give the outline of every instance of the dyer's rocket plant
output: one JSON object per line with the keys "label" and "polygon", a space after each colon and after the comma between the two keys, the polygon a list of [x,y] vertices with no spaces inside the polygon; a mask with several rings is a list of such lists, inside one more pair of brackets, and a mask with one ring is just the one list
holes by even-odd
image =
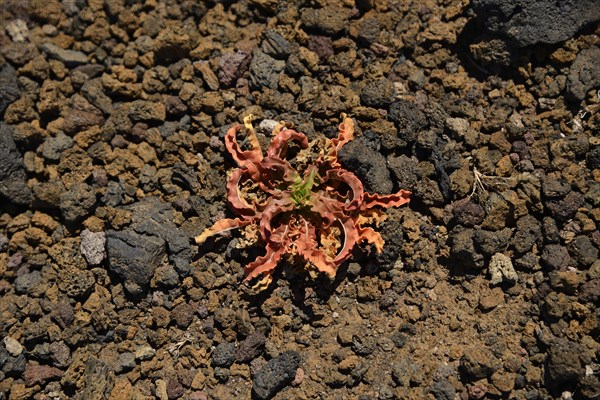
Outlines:
{"label": "dyer's rocket plant", "polygon": [[[320,138],[309,143],[307,136],[290,128],[284,123],[280,123],[273,129],[273,137],[265,156],[261,149],[250,115],[244,118],[244,125],[238,124],[227,131],[225,138],[226,147],[239,166],[231,175],[227,184],[227,199],[237,218],[220,220],[195,238],[197,244],[202,244],[208,237],[236,228],[245,228],[244,234],[252,241],[263,240],[267,254],[258,257],[245,267],[246,281],[259,278],[259,286],[266,287],[271,280],[273,271],[282,257],[289,256],[292,263],[304,262],[307,268],[319,271],[334,277],[339,266],[350,257],[355,244],[365,241],[373,245],[378,252],[382,251],[384,242],[380,234],[372,228],[382,222],[386,216],[382,208],[397,207],[409,202],[410,192],[405,190],[389,195],[379,195],[365,192],[359,179],[350,171],[343,169],[338,159],[338,153],[343,146],[354,138],[354,121],[343,114],[338,136],[334,139]],[[236,136],[241,133],[245,134],[249,143],[249,149],[242,149]],[[288,149],[294,141],[298,148],[289,156]]]}

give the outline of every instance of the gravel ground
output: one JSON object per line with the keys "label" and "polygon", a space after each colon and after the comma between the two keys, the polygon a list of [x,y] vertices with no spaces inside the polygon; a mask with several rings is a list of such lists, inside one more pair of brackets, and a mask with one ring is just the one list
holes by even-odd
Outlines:
{"label": "gravel ground", "polygon": [[[516,0],[409,1],[341,0],[146,1],[112,0],[0,0],[0,399],[528,399],[597,399],[600,394],[600,33],[598,1],[564,2]],[[259,246],[247,248],[239,231],[197,246],[192,238],[221,218],[234,217],[226,202],[226,175],[236,166],[222,142],[228,129],[253,113],[260,141],[268,142],[272,125],[285,119],[312,139],[335,136],[342,112],[354,119],[358,137],[339,154],[344,167],[359,176],[368,191],[387,194],[403,189],[412,191],[410,206],[391,210],[379,230],[387,244],[380,255],[363,245],[332,279],[281,264],[270,287],[258,294],[242,283],[245,265],[265,250]]]}

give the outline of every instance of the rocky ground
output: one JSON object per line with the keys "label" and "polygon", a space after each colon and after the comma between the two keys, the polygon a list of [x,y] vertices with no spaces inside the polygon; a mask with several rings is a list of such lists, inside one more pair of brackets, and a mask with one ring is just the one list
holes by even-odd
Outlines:
{"label": "rocky ground", "polygon": [[[600,394],[599,296],[600,292],[600,29],[597,2],[505,1],[244,0],[240,1],[0,0],[0,116],[0,399],[484,399],[597,399]],[[222,143],[226,130],[251,112],[259,122],[289,121],[312,138],[335,135],[342,111],[355,119],[359,138],[343,149],[342,163],[360,177],[368,190],[386,194],[403,188],[413,192],[410,206],[391,211],[380,229],[387,245],[380,256],[363,247],[340,269],[334,282],[282,267],[272,287],[257,295],[241,284],[243,268],[261,249],[241,249],[238,233],[197,247],[191,239],[218,219],[232,215],[225,203],[226,172],[235,166]],[[261,129],[261,141],[271,134]]]}

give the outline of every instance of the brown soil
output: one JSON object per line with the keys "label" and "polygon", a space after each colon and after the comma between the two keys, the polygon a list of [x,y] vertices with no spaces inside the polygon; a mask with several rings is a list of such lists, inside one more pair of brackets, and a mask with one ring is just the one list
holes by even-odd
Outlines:
{"label": "brown soil", "polygon": [[[0,399],[502,399],[592,399],[600,397],[600,258],[600,135],[599,30],[597,21],[562,43],[523,46],[487,32],[467,1],[239,1],[22,1],[0,0],[0,87],[0,350]],[[269,288],[257,294],[243,283],[243,267],[265,251],[258,245],[247,247],[239,231],[195,245],[192,238],[221,218],[234,217],[226,202],[226,176],[236,165],[222,143],[226,130],[252,112],[262,144],[268,143],[272,126],[283,119],[312,138],[335,136],[342,112],[355,120],[358,138],[339,155],[343,165],[358,175],[370,192],[389,193],[404,189],[413,192],[409,206],[388,211],[388,218],[378,229],[387,244],[380,255],[367,246],[357,248],[332,281],[282,261]]]}

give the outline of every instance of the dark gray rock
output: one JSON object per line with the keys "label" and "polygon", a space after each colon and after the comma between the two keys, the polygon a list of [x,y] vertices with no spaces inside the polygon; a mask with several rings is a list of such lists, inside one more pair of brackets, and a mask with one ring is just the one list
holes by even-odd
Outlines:
{"label": "dark gray rock", "polygon": [[109,266],[110,270],[122,278],[125,282],[125,286],[130,293],[134,295],[139,295],[143,293],[147,287],[154,273],[154,271],[162,262],[166,255],[166,243],[162,238],[138,233],[129,229],[121,232],[110,230],[107,231],[107,237],[106,248]]}
{"label": "dark gray rock", "polygon": [[562,390],[574,387],[579,379],[583,377],[585,373],[585,369],[581,357],[583,350],[582,346],[578,343],[562,338],[554,341],[550,344],[548,354],[545,377],[546,381],[551,388]]}
{"label": "dark gray rock", "polygon": [[521,47],[532,45],[538,43],[552,44],[564,41],[570,38],[581,28],[600,19],[600,10],[597,0],[587,0],[560,2],[549,0],[473,0],[473,8],[479,21],[485,26],[488,31],[501,37],[509,39],[517,45]]}
{"label": "dark gray rock", "polygon": [[494,232],[481,229],[475,231],[474,242],[477,250],[486,255],[490,256],[496,253],[501,252],[506,248],[512,235],[512,230],[509,228],[505,228]]}
{"label": "dark gray rock", "polygon": [[474,233],[474,229],[464,229],[460,227],[452,229],[450,236],[449,234],[451,249],[451,258],[460,265],[466,268],[473,269],[471,268],[479,269],[484,267],[484,257],[476,251],[473,239]]}
{"label": "dark gray rock", "polygon": [[300,365],[301,357],[299,353],[295,351],[286,351],[277,357],[271,360],[259,371],[254,375],[253,382],[253,392],[257,399],[270,399],[278,392],[287,385],[292,382],[295,377],[296,371]]}
{"label": "dark gray rock", "polygon": [[39,359],[40,360],[46,362],[50,360],[50,354],[49,343],[45,342],[43,343],[37,344],[32,350],[27,352],[28,356],[31,358]]}
{"label": "dark gray rock", "polygon": [[215,367],[214,369],[214,373],[215,377],[219,382],[224,383],[228,381],[230,374],[230,372],[228,368],[219,367]]}
{"label": "dark gray rock", "polygon": [[267,87],[273,89],[277,89],[280,74],[285,66],[285,61],[275,59],[259,50],[255,50],[253,53],[253,57],[250,63],[250,83],[255,89],[259,89],[263,87]]}
{"label": "dark gray rock", "polygon": [[444,203],[444,199],[443,194],[440,189],[440,184],[436,181],[430,178],[426,177],[418,181],[413,191],[413,198],[423,203],[424,205],[429,206],[441,207]]}
{"label": "dark gray rock", "polygon": [[89,80],[82,85],[81,92],[86,99],[93,105],[100,110],[105,114],[110,114],[112,111],[112,100],[104,93],[102,83],[100,77],[95,79]]}
{"label": "dark gray rock", "polygon": [[0,346],[0,369],[1,371],[8,360],[10,356],[8,352],[4,346]]}
{"label": "dark gray rock", "polygon": [[553,179],[547,178],[542,181],[542,193],[545,198],[560,198],[566,196],[571,190],[571,185],[563,179]]}
{"label": "dark gray rock", "polygon": [[157,286],[161,286],[165,288],[173,288],[179,284],[179,276],[176,270],[172,266],[167,264],[159,266],[155,271],[153,281]]}
{"label": "dark gray rock", "polygon": [[215,366],[220,367],[228,367],[232,365],[235,360],[236,348],[235,343],[229,343],[225,342],[217,345],[213,351],[212,356],[212,362]]}
{"label": "dark gray rock", "polygon": [[5,234],[1,233],[0,234],[0,252],[5,251],[7,247],[9,241],[7,236]]}
{"label": "dark gray rock", "polygon": [[343,166],[357,175],[363,183],[365,188],[369,192],[373,192],[383,194],[388,194],[392,192],[393,188],[393,184],[391,180],[389,170],[387,169],[386,158],[380,153],[370,148],[359,140],[355,140],[345,145],[339,153],[339,160]]}
{"label": "dark gray rock", "polygon": [[189,272],[189,265],[192,253],[188,236],[178,228],[173,221],[173,210],[170,204],[161,202],[158,198],[149,197],[124,208],[132,213],[130,228],[123,231],[107,231],[107,252],[109,264],[109,268],[123,278],[130,293],[135,294],[140,294],[146,289],[159,265],[161,265],[168,253],[169,260],[175,268],[178,274],[186,276]]}
{"label": "dark gray rock", "polygon": [[113,207],[120,205],[123,201],[125,197],[125,190],[121,182],[110,181],[107,185],[106,191],[102,197],[101,202],[106,205]]}
{"label": "dark gray rock", "polygon": [[21,376],[25,370],[27,361],[25,354],[26,353],[22,353],[16,357],[8,356],[2,366],[2,370],[6,375],[11,376]]}
{"label": "dark gray rock", "polygon": [[600,298],[600,278],[596,278],[584,283],[580,288],[578,297],[579,301],[584,303],[588,302],[592,303],[597,304]]}
{"label": "dark gray rock", "polygon": [[600,182],[590,182],[589,184],[589,188],[584,197],[586,202],[590,204],[595,208],[600,208]]}
{"label": "dark gray rock", "polygon": [[417,147],[420,153],[428,154],[434,150],[439,139],[435,131],[430,130],[426,130],[418,133],[416,141]]}
{"label": "dark gray rock", "polygon": [[362,23],[361,22],[358,38],[361,43],[366,46],[370,46],[372,43],[376,42],[378,38],[381,31],[381,25],[377,18],[366,18]]}
{"label": "dark gray rock", "polygon": [[15,204],[24,205],[30,204],[33,198],[32,194],[26,183],[26,176],[21,155],[17,149],[16,145],[13,139],[13,127],[0,122],[0,199],[4,198],[9,201]]}
{"label": "dark gray rock", "polygon": [[391,104],[388,115],[388,119],[394,122],[398,130],[398,137],[407,142],[411,142],[415,141],[420,130],[421,130],[426,126],[427,122],[425,114],[419,110],[415,104],[405,100],[397,100]]}
{"label": "dark gray rock", "polygon": [[[567,95],[578,102],[584,100],[586,95],[589,90],[600,87],[600,61],[600,48],[594,47],[580,51],[570,69],[567,81]],[[596,3],[596,10],[600,9],[600,4]],[[600,12],[598,12],[598,17],[600,20]]]}
{"label": "dark gray rock", "polygon": [[66,192],[60,196],[60,207],[63,217],[67,223],[75,223],[80,221],[90,214],[96,202],[96,197],[94,189],[85,183],[79,183],[74,185]]}
{"label": "dark gray rock", "polygon": [[85,64],[87,65],[82,65],[77,67],[73,69],[73,72],[79,72],[84,74],[88,79],[92,79],[97,77],[101,75],[106,69],[106,67],[102,65],[98,64]]}
{"label": "dark gray rock", "polygon": [[294,50],[294,46],[279,33],[272,29],[267,29],[263,34],[261,49],[264,53],[274,58],[279,59],[286,59]]}
{"label": "dark gray rock", "polygon": [[171,179],[173,183],[183,188],[192,192],[197,192],[201,190],[200,184],[198,180],[196,171],[192,168],[182,163],[178,162],[173,165],[172,171],[172,175]]}
{"label": "dark gray rock", "polygon": [[595,247],[589,237],[581,235],[575,238],[569,245],[569,251],[573,258],[584,267],[588,267],[592,265],[598,259],[599,253],[598,249]]}
{"label": "dark gray rock", "polygon": [[361,100],[364,105],[370,107],[381,108],[386,107],[393,102],[395,95],[395,90],[393,82],[386,78],[381,78],[379,79],[368,82],[361,92]]}
{"label": "dark gray rock", "polygon": [[551,243],[555,244],[560,242],[560,233],[556,222],[553,218],[549,217],[544,217],[542,223],[542,230],[545,242],[547,243]]}
{"label": "dark gray rock", "polygon": [[44,142],[42,152],[42,156],[46,159],[52,161],[58,161],[63,151],[72,147],[74,142],[72,138],[66,135],[62,132],[58,132],[55,137],[48,137]]}
{"label": "dark gray rock", "polygon": [[[300,59],[299,54],[293,53],[287,58],[285,69],[288,75],[296,77],[300,76],[300,80],[305,79],[311,80],[310,77],[304,75],[307,71],[306,67]],[[300,81],[301,85],[304,82]]]}
{"label": "dark gray rock", "polygon": [[40,271],[34,269],[34,271],[19,276],[15,279],[14,283],[14,287],[16,292],[21,294],[25,294],[27,293],[37,286],[42,283],[42,277]]}
{"label": "dark gray rock", "polygon": [[456,394],[456,390],[452,384],[446,379],[443,379],[432,384],[431,391],[436,400],[453,400]]}
{"label": "dark gray rock", "polygon": [[407,190],[412,190],[416,185],[419,179],[417,166],[418,166],[417,160],[403,154],[397,157],[393,156],[388,157],[388,167],[398,187]]}
{"label": "dark gray rock", "polygon": [[574,215],[578,208],[584,204],[584,196],[578,192],[572,191],[563,198],[552,199],[545,202],[544,204],[548,209],[553,217],[559,221],[564,222],[568,220],[573,215]]}
{"label": "dark gray rock", "polygon": [[418,369],[417,365],[409,358],[401,358],[399,361],[393,362],[391,366],[392,376],[393,380],[400,386],[409,387],[411,378],[415,375]]}
{"label": "dark gray rock", "polygon": [[532,247],[542,236],[542,227],[540,222],[534,217],[530,215],[526,215],[517,221],[517,229],[513,238],[512,239],[512,244],[516,252],[520,255],[529,251]]}
{"label": "dark gray rock", "polygon": [[64,49],[54,44],[50,43],[45,43],[41,45],[41,50],[48,54],[49,57],[56,59],[64,63],[68,67],[84,64],[88,63],[87,55],[79,51],[70,50]]}
{"label": "dark gray rock", "polygon": [[586,156],[586,162],[589,169],[600,169],[600,146],[597,146],[590,150]]}
{"label": "dark gray rock", "polygon": [[565,270],[569,267],[574,265],[574,261],[572,260],[566,247],[559,244],[548,244],[542,249],[541,260],[542,265],[552,270]]}
{"label": "dark gray rock", "polygon": [[18,85],[17,76],[16,70],[8,63],[5,63],[0,66],[0,88],[2,88],[2,94],[0,97],[0,117],[8,106],[9,105],[20,97],[21,93],[20,89]]}
{"label": "dark gray rock", "polygon": [[352,343],[351,347],[355,354],[362,356],[367,356],[373,353],[375,349],[376,345],[376,341],[374,337],[366,335],[363,330],[361,333],[352,336]]}
{"label": "dark gray rock", "polygon": [[404,242],[404,230],[401,223],[398,219],[392,219],[390,218],[382,223],[378,229],[385,241],[392,240],[395,244],[391,246],[384,246],[383,251],[375,256],[380,268],[384,270],[389,270],[393,268],[399,258],[400,258],[402,245]]}
{"label": "dark gray rock", "polygon": [[251,361],[260,355],[262,352],[266,343],[267,337],[261,332],[254,332],[248,336],[241,342],[239,344],[236,350],[235,361],[239,363],[246,363]]}

